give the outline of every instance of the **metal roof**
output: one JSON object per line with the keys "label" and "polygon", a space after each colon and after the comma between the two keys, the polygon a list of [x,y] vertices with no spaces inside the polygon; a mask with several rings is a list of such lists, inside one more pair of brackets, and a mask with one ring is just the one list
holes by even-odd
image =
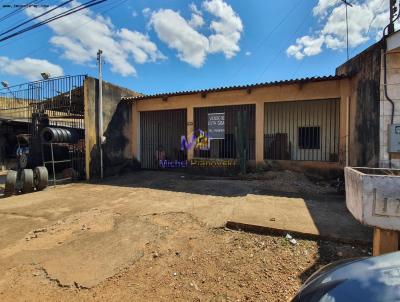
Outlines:
{"label": "metal roof", "polygon": [[292,84],[302,83],[317,82],[324,81],[337,80],[349,77],[348,75],[330,75],[332,76],[313,77],[285,80],[268,82],[252,84],[244,85],[223,87],[206,89],[200,90],[180,91],[154,94],[146,95],[145,94],[137,96],[131,97],[125,97],[121,99],[126,100],[130,100],[130,101],[151,99],[154,98],[162,98],[174,96],[186,95],[202,93],[218,92],[231,90],[235,90],[256,88],[272,86]]}

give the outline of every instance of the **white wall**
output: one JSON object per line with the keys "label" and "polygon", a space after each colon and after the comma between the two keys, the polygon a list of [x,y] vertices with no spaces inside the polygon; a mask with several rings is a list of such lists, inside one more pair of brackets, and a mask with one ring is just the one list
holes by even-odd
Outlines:
{"label": "white wall", "polygon": [[[380,106],[380,167],[389,167],[388,139],[388,126],[391,121],[391,114],[392,106],[390,102],[386,99],[384,91],[384,67],[383,52],[382,55],[381,65]],[[395,104],[394,123],[400,123],[400,48],[391,50],[387,55],[387,86],[388,94]],[[400,154],[394,154],[392,157],[392,168],[400,168]]]}

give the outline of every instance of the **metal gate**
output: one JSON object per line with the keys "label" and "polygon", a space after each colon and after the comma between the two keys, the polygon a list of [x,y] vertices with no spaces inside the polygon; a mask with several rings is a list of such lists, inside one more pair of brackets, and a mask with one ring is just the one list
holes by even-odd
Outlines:
{"label": "metal gate", "polygon": [[204,158],[233,159],[237,159],[237,138],[235,132],[235,127],[238,127],[238,113],[240,112],[247,115],[248,124],[245,125],[247,141],[246,143],[246,147],[248,151],[246,155],[247,160],[255,160],[255,104],[246,104],[244,105],[235,105],[210,107],[194,108],[194,123],[195,129],[200,130],[208,131],[208,114],[213,113],[224,113],[225,117],[225,128],[224,139],[210,141],[210,146],[208,150],[201,150],[197,149],[193,152],[195,157]]}
{"label": "metal gate", "polygon": [[264,147],[264,158],[268,160],[288,160],[311,161],[329,161],[334,162],[338,161],[339,143],[339,125],[340,103],[338,99],[329,99],[327,100],[315,100],[265,103]]}
{"label": "metal gate", "polygon": [[141,167],[145,169],[157,169],[165,167],[179,167],[179,164],[187,159],[187,155],[186,150],[181,150],[181,137],[186,136],[187,128],[187,114],[186,109],[180,109],[176,110],[169,110],[140,112],[140,139],[141,151],[140,155],[141,161]]}
{"label": "metal gate", "polygon": [[[20,127],[19,132],[24,134],[20,136],[30,153],[29,157],[33,159],[36,165],[46,165],[50,173],[51,178],[55,179],[55,175],[52,175],[54,170],[60,171],[66,168],[72,168],[74,176],[81,177],[85,176],[85,158],[84,154],[85,150],[84,139],[84,95],[83,86],[86,75],[79,75],[75,76],[66,76],[48,79],[11,86],[4,82],[2,83],[4,88],[0,89],[0,119],[3,123],[13,125],[17,123]],[[63,128],[64,129],[71,129],[79,134],[79,140],[73,144],[58,144],[58,146],[53,146],[58,150],[55,155],[50,156],[50,146],[42,141],[40,135],[40,131],[46,126]],[[15,142],[20,151],[21,140]],[[57,169],[53,169],[54,160],[56,161]],[[49,159],[53,156],[53,160]]]}

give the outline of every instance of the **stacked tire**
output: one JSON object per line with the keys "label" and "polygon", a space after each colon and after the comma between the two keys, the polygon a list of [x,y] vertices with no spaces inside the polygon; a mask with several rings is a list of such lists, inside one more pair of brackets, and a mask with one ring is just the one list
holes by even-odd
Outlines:
{"label": "stacked tire", "polygon": [[36,191],[40,191],[44,189],[48,186],[48,172],[46,167],[42,166],[33,169],[25,169],[21,170],[20,181],[18,184],[18,172],[11,170],[7,173],[5,184],[4,196],[7,197],[14,195],[20,191],[24,194],[29,193]]}
{"label": "stacked tire", "polygon": [[7,197],[11,196],[15,193],[16,189],[17,177],[17,172],[12,170],[11,170],[7,173],[6,178],[5,185],[4,196]]}

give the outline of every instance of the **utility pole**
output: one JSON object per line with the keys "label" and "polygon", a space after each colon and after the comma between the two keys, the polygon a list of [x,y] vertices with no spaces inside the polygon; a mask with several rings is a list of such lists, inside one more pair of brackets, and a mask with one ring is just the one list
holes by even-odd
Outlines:
{"label": "utility pole", "polygon": [[395,29],[394,28],[394,22],[396,17],[397,9],[397,0],[390,0],[390,22],[388,28],[388,34],[390,34],[394,33]]}
{"label": "utility pole", "polygon": [[346,23],[346,38],[347,60],[349,60],[349,34],[348,17],[348,6],[352,7],[352,4],[349,3],[348,0],[341,0],[345,5]]}
{"label": "utility pole", "polygon": [[102,66],[103,62],[102,59],[102,55],[103,51],[99,49],[97,53],[98,73],[99,86],[98,91],[98,141],[100,160],[100,175],[102,180],[103,178],[103,152],[102,148],[103,142],[103,118],[102,97]]}

